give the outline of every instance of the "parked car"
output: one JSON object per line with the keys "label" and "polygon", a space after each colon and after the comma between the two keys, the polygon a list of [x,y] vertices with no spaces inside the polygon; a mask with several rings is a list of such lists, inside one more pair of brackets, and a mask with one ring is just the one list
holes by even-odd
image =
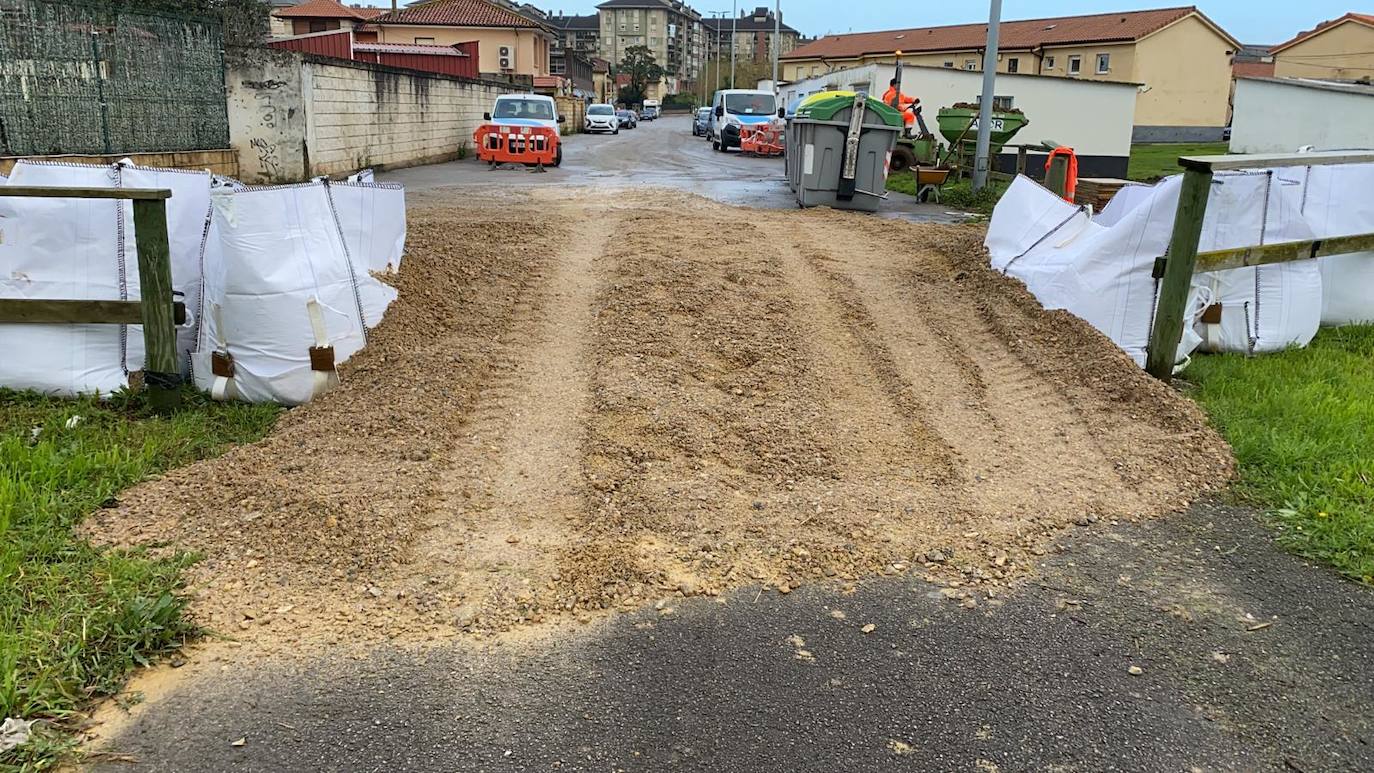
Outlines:
{"label": "parked car", "polygon": [[608,132],[614,134],[618,134],[620,130],[620,122],[615,108],[609,104],[600,103],[588,106],[585,116],[584,125],[584,130],[589,133],[600,132]]}
{"label": "parked car", "polygon": [[694,117],[692,128],[692,132],[693,136],[707,136],[709,128],[712,112],[712,108],[709,106],[698,108]]}
{"label": "parked car", "polygon": [[619,122],[620,128],[635,129],[639,120],[634,111],[625,109],[615,111]]}
{"label": "parked car", "polygon": [[769,91],[729,89],[716,92],[713,102],[713,113],[708,131],[714,149],[723,152],[740,147],[740,130],[743,125],[765,124],[778,117],[779,112],[775,95]]}

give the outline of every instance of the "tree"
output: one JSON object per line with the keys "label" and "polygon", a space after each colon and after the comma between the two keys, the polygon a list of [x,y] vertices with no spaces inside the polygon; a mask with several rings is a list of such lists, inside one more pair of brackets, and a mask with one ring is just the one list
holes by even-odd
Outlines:
{"label": "tree", "polygon": [[663,78],[664,70],[655,60],[651,50],[645,45],[627,47],[623,60],[614,68],[613,76],[628,76],[630,82],[620,89],[618,98],[620,102],[627,104],[642,103],[649,84],[658,82]]}

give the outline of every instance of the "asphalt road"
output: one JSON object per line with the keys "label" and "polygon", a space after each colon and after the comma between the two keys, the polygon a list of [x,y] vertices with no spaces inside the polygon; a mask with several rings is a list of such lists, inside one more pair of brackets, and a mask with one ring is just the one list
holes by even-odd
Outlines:
{"label": "asphalt road", "polygon": [[[507,166],[494,170],[474,159],[394,171],[379,175],[379,179],[401,183],[419,200],[457,188],[490,186],[576,185],[598,187],[659,187],[690,191],[729,204],[765,208],[793,209],[798,205],[784,178],[783,159],[745,156],[737,151],[717,153],[704,138],[691,136],[689,117],[671,116],[617,134],[573,135],[564,138],[564,164],[540,174],[519,166]],[[961,222],[967,216],[946,206],[920,203],[913,197],[891,191],[877,215],[919,222]]]}
{"label": "asphalt road", "polygon": [[863,770],[1314,771],[1374,769],[1374,594],[1276,550],[1251,513],[1202,505],[1188,514],[1140,526],[1088,527],[1065,535],[1036,578],[999,604],[968,608],[919,581],[889,577],[862,584],[850,595],[835,587],[804,588],[785,596],[749,587],[721,601],[695,600],[608,619],[574,634],[481,643],[459,642],[424,652],[385,647],[360,660],[339,654],[251,666],[239,663],[186,682],[142,711],[106,748],[121,761],[96,766],[108,771],[536,771],[859,771]]}

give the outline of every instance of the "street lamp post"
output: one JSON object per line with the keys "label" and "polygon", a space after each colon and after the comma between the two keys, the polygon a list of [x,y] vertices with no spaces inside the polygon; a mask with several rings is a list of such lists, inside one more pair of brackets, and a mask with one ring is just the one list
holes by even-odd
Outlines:
{"label": "street lamp post", "polygon": [[780,92],[778,81],[779,77],[780,39],[780,0],[775,0],[775,23],[772,44],[772,74],[773,88],[775,96]]}
{"label": "street lamp post", "polygon": [[738,16],[737,9],[737,0],[732,5],[732,22],[730,48],[731,56],[731,73],[730,88],[736,88],[736,53],[735,55]]}
{"label": "street lamp post", "polygon": [[976,191],[986,187],[990,168],[990,141],[993,106],[995,92],[1000,28],[1001,0],[991,0],[987,39],[984,61],[984,69],[972,187]]}

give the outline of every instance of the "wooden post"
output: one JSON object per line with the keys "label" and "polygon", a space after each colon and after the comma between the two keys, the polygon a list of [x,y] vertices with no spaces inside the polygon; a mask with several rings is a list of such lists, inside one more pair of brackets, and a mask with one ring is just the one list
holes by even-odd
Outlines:
{"label": "wooden post", "polygon": [[1069,160],[1066,156],[1061,155],[1052,157],[1045,179],[1045,186],[1061,198],[1065,197],[1065,190],[1067,185],[1068,165]]}
{"label": "wooden post", "polygon": [[159,412],[170,412],[180,405],[180,366],[177,355],[172,282],[165,199],[139,199],[133,201],[135,236],[138,256],[143,329],[145,345],[145,387],[148,391],[152,407]]}
{"label": "wooden post", "polygon": [[1017,147],[1017,158],[1015,172],[1016,175],[1024,175],[1028,167],[1028,146],[1022,145]]}
{"label": "wooden post", "polygon": [[1156,312],[1155,320],[1147,352],[1146,371],[1165,382],[1171,378],[1177,357],[1177,348],[1183,333],[1187,300],[1195,269],[1199,245],[1213,176],[1210,169],[1189,166],[1185,171]]}

